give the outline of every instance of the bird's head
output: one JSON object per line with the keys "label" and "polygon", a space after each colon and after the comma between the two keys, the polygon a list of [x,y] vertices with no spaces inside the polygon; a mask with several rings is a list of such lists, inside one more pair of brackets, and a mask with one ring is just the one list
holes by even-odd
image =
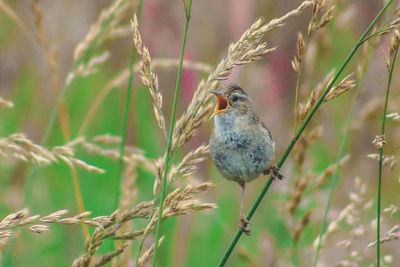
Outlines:
{"label": "bird's head", "polygon": [[251,101],[248,95],[239,85],[232,84],[225,87],[218,91],[213,91],[210,93],[214,94],[217,100],[216,105],[214,112],[211,117],[213,117],[218,114],[234,112],[241,114],[246,114],[252,110],[252,106]]}

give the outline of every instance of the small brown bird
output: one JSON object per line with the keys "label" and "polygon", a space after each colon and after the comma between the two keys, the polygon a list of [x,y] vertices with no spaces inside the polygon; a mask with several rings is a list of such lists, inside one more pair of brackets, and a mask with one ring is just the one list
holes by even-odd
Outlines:
{"label": "small brown bird", "polygon": [[248,95],[242,88],[237,85],[232,84],[219,91],[210,92],[216,96],[217,101],[215,110],[212,116],[214,119],[214,127],[211,135],[209,144],[211,155],[219,172],[227,179],[237,182],[240,186],[241,190],[241,198],[240,219],[239,228],[248,235],[250,234],[249,222],[246,218],[243,211],[243,206],[246,183],[251,181],[258,177],[261,173],[270,174],[276,178],[282,179],[283,177],[276,166],[271,166],[275,153],[275,144],[268,129],[259,119],[253,108],[252,102]]}

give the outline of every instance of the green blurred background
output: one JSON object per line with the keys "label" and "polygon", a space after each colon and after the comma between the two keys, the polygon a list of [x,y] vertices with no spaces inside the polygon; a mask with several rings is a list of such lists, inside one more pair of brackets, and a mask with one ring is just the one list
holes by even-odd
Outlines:
{"label": "green blurred background", "polygon": [[[0,96],[15,103],[12,109],[0,108],[0,136],[5,137],[16,132],[23,132],[33,141],[40,143],[50,116],[57,100],[50,81],[50,72],[39,44],[31,39],[5,11],[0,9]],[[227,266],[311,266],[313,254],[312,245],[319,231],[327,196],[327,187],[315,193],[306,195],[296,215],[297,220],[310,208],[314,211],[297,247],[298,255],[294,257],[290,218],[286,209],[293,184],[294,164],[290,160],[282,170],[288,179],[274,183],[252,221],[252,235],[241,239]],[[161,248],[159,266],[215,266],[237,228],[240,200],[238,186],[222,178],[209,159],[192,179],[196,182],[212,181],[215,185],[210,192],[202,196],[204,201],[218,203],[218,209],[169,219],[161,226],[166,238]],[[258,62],[236,68],[228,82],[236,82],[249,91],[259,115],[268,126],[277,144],[278,159],[293,135],[293,109],[296,74],[291,67],[291,61],[296,52],[296,35],[298,31],[306,33],[311,13],[309,10],[300,16],[292,19],[281,29],[267,34],[266,42],[279,48]],[[296,7],[301,1],[195,1],[192,7],[192,18],[189,29],[186,58],[215,66],[226,53],[228,45],[236,40],[260,15],[268,20],[279,16]],[[55,164],[40,168],[27,199],[27,185],[34,168],[31,164],[0,157],[0,218],[28,206],[34,214],[44,215],[60,209],[69,209],[73,215],[78,212],[70,170],[65,164]],[[369,66],[357,109],[347,149],[352,158],[342,172],[343,177],[334,194],[329,220],[333,220],[349,201],[347,195],[353,190],[354,178],[359,175],[367,184],[368,196],[372,198],[376,195],[377,163],[365,155],[376,151],[371,142],[379,130],[381,112],[364,119],[366,106],[373,100],[382,101],[386,76],[386,70],[379,47],[388,48],[388,39],[383,39]],[[304,71],[310,86],[303,89],[305,99],[307,92],[323,79],[326,74],[342,62],[358,37],[381,7],[381,1],[368,0],[348,1],[332,1],[337,5],[334,19],[315,43],[316,59],[306,63],[316,65],[313,72]],[[73,63],[73,49],[82,39],[103,8],[107,7],[112,1],[43,0],[39,2],[43,9],[43,24],[50,49],[57,49],[60,83],[60,88]],[[15,243],[1,246],[2,258],[10,259],[5,266],[67,266],[85,250],[81,226],[52,225],[49,232],[39,235],[23,230],[18,232]],[[129,34],[121,38],[106,41],[98,50],[110,50],[110,59],[96,73],[74,80],[65,97],[70,121],[71,137],[75,137],[89,108],[104,85],[128,66],[133,42]],[[144,0],[141,28],[144,43],[149,47],[152,58],[178,58],[184,23],[184,14],[181,1]],[[306,169],[317,175],[334,162],[354,91],[324,106],[313,120],[311,128],[321,124],[324,128],[323,135],[307,152]],[[144,149],[146,157],[156,158],[161,156],[165,148],[161,133],[154,119],[150,94],[135,75],[127,132],[127,144]],[[91,216],[108,215],[113,211],[118,162],[79,151],[76,156],[107,171],[104,175],[77,170],[85,209],[92,212]],[[121,133],[127,84],[111,90],[100,106],[84,134],[88,138],[107,133],[117,136]],[[177,71],[176,67],[156,68],[164,101],[164,111],[168,123]],[[31,35],[37,39],[37,31],[30,1],[3,1],[19,16]],[[178,115],[185,110],[198,83],[204,74],[184,69],[182,91],[178,108]],[[321,266],[334,266],[346,252],[343,248],[336,248],[335,243],[347,237],[344,230],[328,241],[321,253]],[[398,169],[385,172],[383,206],[398,202]],[[136,185],[138,191],[137,202],[152,199],[154,176],[149,172],[139,169]],[[198,133],[178,154],[182,155],[203,143],[207,143],[212,125],[211,121],[199,129]],[[245,207],[249,207],[266,180],[260,178],[248,186]],[[65,144],[61,129],[57,121],[45,146],[50,147]],[[389,146],[395,148],[400,136],[398,124],[390,121],[388,125]],[[398,112],[399,80],[395,73],[390,110]],[[383,246],[383,252],[394,256],[394,267],[400,260],[400,253],[391,245]],[[362,249],[376,237],[372,231],[364,240],[354,246]],[[355,71],[361,56],[361,52],[348,67],[347,74]],[[387,231],[399,217],[385,219],[383,230]],[[127,25],[136,7],[135,3],[121,24]],[[99,254],[107,253],[111,246],[107,240],[100,249]],[[137,242],[133,240],[132,257],[137,256]],[[374,249],[365,253],[373,259]],[[366,225],[373,219],[372,215],[364,221]],[[178,161],[182,156],[176,155],[173,161]]]}

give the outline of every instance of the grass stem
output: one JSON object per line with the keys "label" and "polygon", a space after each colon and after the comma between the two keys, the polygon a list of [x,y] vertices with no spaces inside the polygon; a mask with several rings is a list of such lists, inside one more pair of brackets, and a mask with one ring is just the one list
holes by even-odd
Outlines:
{"label": "grass stem", "polygon": [[[131,99],[133,79],[134,72],[134,68],[136,56],[136,50],[134,44],[132,47],[130,63],[129,77],[127,94],[126,97],[124,114],[122,130],[121,135],[121,141],[119,150],[120,154],[119,159],[119,164],[117,172],[117,180],[115,184],[116,186],[115,191],[115,195],[114,210],[118,208],[119,198],[120,198],[121,186],[122,175],[123,171],[124,159],[123,159],[125,151],[126,135]],[[140,0],[138,4],[136,14],[137,12],[138,21],[140,21],[142,8],[143,0]]]}
{"label": "grass stem", "polygon": [[[380,230],[381,208],[381,190],[382,179],[383,157],[383,147],[379,149],[379,165],[378,184],[377,207],[377,234],[376,232],[377,238],[377,267],[381,266],[380,265]],[[394,52],[390,65],[389,69],[387,86],[386,91],[384,109],[382,117],[382,124],[381,135],[384,136],[385,134],[386,116],[390,89],[395,60],[396,60],[398,49],[398,45]]]}
{"label": "grass stem", "polygon": [[300,81],[302,69],[302,63],[300,63],[300,65],[299,69],[297,73],[296,87],[295,91],[295,95],[294,112],[294,122],[293,129],[294,133],[296,132],[297,124],[297,120],[298,116],[297,112],[299,100],[299,97]]}
{"label": "grass stem", "polygon": [[167,144],[165,155],[165,163],[163,171],[162,180],[162,185],[160,195],[159,205],[158,210],[158,218],[156,228],[154,250],[152,263],[152,267],[156,266],[157,255],[158,249],[158,243],[160,236],[160,231],[162,219],[163,210],[163,206],[166,195],[167,176],[168,172],[171,154],[171,149],[173,133],[173,129],[175,128],[176,112],[180,90],[182,77],[183,62],[186,44],[188,28],[190,20],[191,14],[191,10],[192,0],[189,0],[187,6],[184,1],[185,12],[186,14],[186,19],[182,44],[180,56],[180,61],[178,71],[175,91],[173,104],[172,108],[168,139]]}

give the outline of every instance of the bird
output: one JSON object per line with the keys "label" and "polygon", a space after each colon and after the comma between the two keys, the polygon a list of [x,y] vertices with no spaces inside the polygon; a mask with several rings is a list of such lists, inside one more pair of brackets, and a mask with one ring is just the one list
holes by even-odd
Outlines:
{"label": "bird", "polygon": [[218,171],[227,179],[238,183],[241,190],[241,199],[239,229],[245,234],[250,235],[250,229],[249,222],[245,216],[244,211],[245,188],[247,183],[252,181],[262,174],[269,174],[274,178],[283,179],[283,175],[279,174],[279,168],[272,164],[275,154],[275,144],[270,132],[263,122],[261,122],[253,107],[252,101],[246,91],[236,84],[230,84],[217,91],[210,91],[216,98],[216,106],[214,111],[210,118],[214,119],[214,126],[211,133],[209,144],[210,153]]}

